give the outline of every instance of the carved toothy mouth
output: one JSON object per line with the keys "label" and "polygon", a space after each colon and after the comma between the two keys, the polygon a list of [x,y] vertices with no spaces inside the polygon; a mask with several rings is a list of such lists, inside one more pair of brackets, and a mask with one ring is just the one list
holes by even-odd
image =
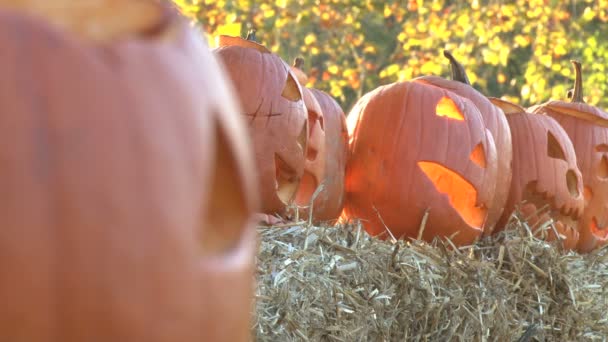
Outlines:
{"label": "carved toothy mouth", "polygon": [[542,225],[549,220],[553,220],[555,229],[560,235],[560,239],[565,240],[578,240],[578,220],[581,215],[580,209],[565,204],[558,209],[555,200],[555,196],[551,196],[546,193],[537,192],[537,181],[531,181],[526,187],[524,193],[525,203],[521,205],[520,209],[525,218],[534,230]]}
{"label": "carved toothy mouth", "polygon": [[447,196],[451,206],[468,225],[474,229],[481,230],[485,221],[487,214],[487,207],[477,205],[477,198],[478,194],[473,185],[455,172],[439,164],[432,162],[421,161],[417,164],[439,192]]}

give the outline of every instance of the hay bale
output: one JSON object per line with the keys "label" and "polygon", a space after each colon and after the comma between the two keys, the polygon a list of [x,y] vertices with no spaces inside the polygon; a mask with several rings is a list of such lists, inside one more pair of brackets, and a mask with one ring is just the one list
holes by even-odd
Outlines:
{"label": "hay bale", "polygon": [[605,341],[608,334],[608,247],[586,255],[564,252],[557,246],[532,237],[526,224],[515,216],[508,230],[468,247],[456,248],[447,242],[435,241],[432,245],[419,241],[394,243],[369,237],[358,224],[336,227],[316,227],[303,224],[289,227],[260,227],[261,244],[258,256],[258,282],[253,332],[258,341],[391,341],[396,340],[475,341],[558,340],[562,341],[591,340]]}

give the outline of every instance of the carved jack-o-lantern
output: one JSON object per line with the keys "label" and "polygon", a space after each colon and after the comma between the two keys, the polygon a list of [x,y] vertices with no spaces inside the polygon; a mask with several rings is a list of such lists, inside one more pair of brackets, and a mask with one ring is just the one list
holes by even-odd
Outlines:
{"label": "carved jack-o-lantern", "polygon": [[319,184],[323,181],[326,172],[325,165],[325,160],[327,156],[325,151],[326,141],[323,112],[316,98],[309,88],[302,88],[304,101],[308,114],[308,121],[309,133],[306,154],[306,159],[304,168],[304,172],[296,197],[296,203],[301,206],[309,204],[311,197]]}
{"label": "carved jack-o-lantern", "polygon": [[[328,93],[312,88],[303,88],[304,99],[309,115],[309,136],[306,162],[304,175],[298,191],[296,202],[303,208],[302,212],[307,216],[311,197],[316,190],[317,192],[312,208],[312,217],[315,222],[336,220],[341,213],[344,199],[344,181],[348,145],[345,116],[339,105]],[[302,58],[298,58],[291,68],[301,85],[307,84],[307,77],[301,69]],[[322,184],[322,188],[316,188]]]}
{"label": "carved jack-o-lantern", "polygon": [[491,133],[495,141],[498,159],[498,175],[495,195],[491,205],[489,207],[487,226],[483,234],[488,235],[491,233],[502,214],[508,197],[512,174],[512,149],[511,134],[509,126],[505,116],[501,109],[490,102],[487,97],[482,94],[472,87],[464,68],[448,51],[444,51],[444,55],[449,59],[452,72],[452,80],[448,80],[435,76],[427,76],[416,78],[417,81],[425,82],[448,90],[472,101],[480,112],[484,121],[484,125]]}
{"label": "carved jack-o-lantern", "polygon": [[[497,163],[496,150],[491,134],[485,129],[481,115],[471,101],[441,88],[414,81],[387,85],[368,93],[357,102],[347,118],[347,122],[350,138],[350,153],[347,167],[346,186],[347,196],[344,213],[344,218],[360,218],[367,231],[375,236],[389,231],[395,237],[416,237],[421,233],[423,239],[430,240],[436,237],[451,237],[456,244],[470,244],[482,234],[488,214],[488,207],[493,198],[497,179]],[[424,215],[428,215],[423,233],[419,231]]]}
{"label": "carved jack-o-lantern", "polygon": [[240,113],[217,62],[200,37],[173,9],[156,1],[0,1],[0,71],[4,81],[0,85],[0,133],[11,142],[0,146],[0,221],[0,333],[3,341],[248,341],[256,234],[250,217],[256,200],[252,155]]}
{"label": "carved jack-o-lantern", "polygon": [[[575,248],[579,235],[577,226],[579,217],[583,211],[583,185],[581,173],[577,166],[575,151],[567,134],[552,117],[526,112],[524,108],[503,100],[492,98],[491,101],[502,108],[511,127],[513,147],[513,175],[510,193],[505,210],[496,231],[502,230],[516,207],[521,204],[521,211],[536,228],[550,219],[555,221],[555,228],[566,249]],[[553,230],[548,230],[547,241],[556,239]]]}
{"label": "carved jack-o-lantern", "polygon": [[584,103],[582,92],[582,80],[580,63],[573,61],[576,75],[574,91],[572,95],[572,102],[558,101],[553,101],[531,108],[534,113],[546,114],[556,119],[569,135],[576,152],[578,166],[582,174],[584,185],[585,211],[579,223],[579,229],[580,236],[577,248],[582,252],[587,252],[608,242],[608,113],[596,107]]}
{"label": "carved jack-o-lantern", "polygon": [[238,37],[220,36],[218,48],[213,51],[224,64],[237,94],[253,140],[262,198],[262,211],[269,214],[283,214],[288,205],[294,200],[304,171],[308,136],[307,115],[300,86],[296,80],[287,63],[258,43]]}

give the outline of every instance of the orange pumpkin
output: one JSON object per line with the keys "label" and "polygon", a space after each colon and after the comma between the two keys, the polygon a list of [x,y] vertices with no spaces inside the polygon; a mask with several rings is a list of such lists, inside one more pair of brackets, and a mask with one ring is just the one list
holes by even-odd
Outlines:
{"label": "orange pumpkin", "polygon": [[[297,194],[296,201],[302,208],[302,212],[305,216],[309,214],[310,204],[313,194],[317,191],[316,196],[312,204],[312,216],[314,222],[328,221],[332,222],[338,219],[342,211],[344,199],[344,180],[348,146],[345,115],[338,103],[328,94],[318,89],[303,87],[304,101],[308,111],[309,135],[306,161],[304,175]],[[297,58],[291,69],[296,76],[301,85],[306,85],[307,77],[301,69],[302,58]]]}
{"label": "orange pumpkin", "polygon": [[599,108],[584,103],[582,91],[582,79],[580,62],[573,61],[576,76],[572,102],[558,101],[550,101],[544,104],[530,108],[532,112],[551,116],[564,128],[572,142],[576,153],[578,165],[582,173],[584,185],[585,209],[579,224],[580,237],[577,248],[582,252],[588,252],[607,243],[608,239],[608,114]]}
{"label": "orange pumpkin", "polygon": [[215,59],[197,33],[168,6],[156,1],[103,1],[82,2],[0,2],[0,68],[4,81],[0,86],[0,131],[11,143],[0,146],[0,185],[4,191],[0,201],[1,232],[0,237],[0,332],[4,341],[249,341],[250,311],[254,276],[255,232],[251,219],[256,201],[252,154],[238,110]]}
{"label": "orange pumpkin", "polygon": [[237,94],[253,140],[262,201],[262,212],[269,214],[284,214],[288,206],[293,203],[304,172],[308,136],[307,115],[301,88],[287,64],[279,57],[257,42],[236,37],[220,36],[218,48],[213,51],[224,64]]}
{"label": "orange pumpkin", "polygon": [[[510,192],[506,207],[496,232],[501,231],[517,206],[521,204],[521,211],[535,229],[551,219],[555,222],[555,230],[559,235],[565,249],[574,249],[579,239],[578,220],[583,211],[583,183],[581,173],[577,166],[577,161],[574,148],[567,134],[555,120],[548,116],[528,113],[524,108],[503,100],[490,98],[494,104],[501,107],[506,114],[512,132],[513,152],[513,175]],[[547,241],[556,240],[555,232],[548,230]]]}
{"label": "orange pumpkin", "polygon": [[435,76],[427,76],[416,78],[417,81],[431,84],[450,91],[471,100],[480,112],[484,121],[484,125],[492,135],[495,141],[498,159],[498,176],[494,198],[488,209],[488,216],[484,232],[485,236],[491,234],[494,228],[502,214],[508,197],[512,174],[512,161],[513,157],[511,132],[506,118],[501,109],[494,105],[482,94],[472,87],[464,68],[448,51],[444,51],[444,56],[449,59],[452,72],[452,80],[448,80]]}
{"label": "orange pumpkin", "polygon": [[[492,136],[485,128],[481,114],[473,102],[450,91],[416,80],[382,86],[363,96],[355,105],[347,117],[347,123],[350,141],[350,154],[347,166],[346,183],[347,199],[345,205],[343,219],[361,219],[366,230],[373,235],[415,238],[419,235],[427,241],[437,237],[451,237],[454,242],[460,245],[472,243],[481,235],[486,225],[489,207],[492,203],[497,179],[497,161],[496,150]],[[420,225],[427,213],[426,225]]]}

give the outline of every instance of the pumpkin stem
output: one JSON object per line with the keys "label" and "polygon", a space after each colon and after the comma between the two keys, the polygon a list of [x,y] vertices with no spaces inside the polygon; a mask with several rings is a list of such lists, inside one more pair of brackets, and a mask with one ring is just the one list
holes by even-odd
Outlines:
{"label": "pumpkin stem", "polygon": [[582,77],[581,64],[580,62],[575,60],[571,60],[572,65],[573,64],[575,71],[575,82],[574,87],[571,91],[571,102],[576,103],[584,103],[583,97],[582,86]]}
{"label": "pumpkin stem", "polygon": [[471,85],[465,70],[463,66],[459,63],[449,51],[445,50],[444,49],[443,53],[445,57],[449,59],[451,68],[451,75],[453,80],[456,81],[467,84],[467,85]]}
{"label": "pumpkin stem", "polygon": [[293,65],[295,68],[302,69],[302,68],[304,64],[304,59],[301,57],[296,57],[294,60]]}
{"label": "pumpkin stem", "polygon": [[256,42],[256,43],[258,42],[256,38],[256,30],[254,29],[250,29],[247,34],[246,39],[246,40]]}

